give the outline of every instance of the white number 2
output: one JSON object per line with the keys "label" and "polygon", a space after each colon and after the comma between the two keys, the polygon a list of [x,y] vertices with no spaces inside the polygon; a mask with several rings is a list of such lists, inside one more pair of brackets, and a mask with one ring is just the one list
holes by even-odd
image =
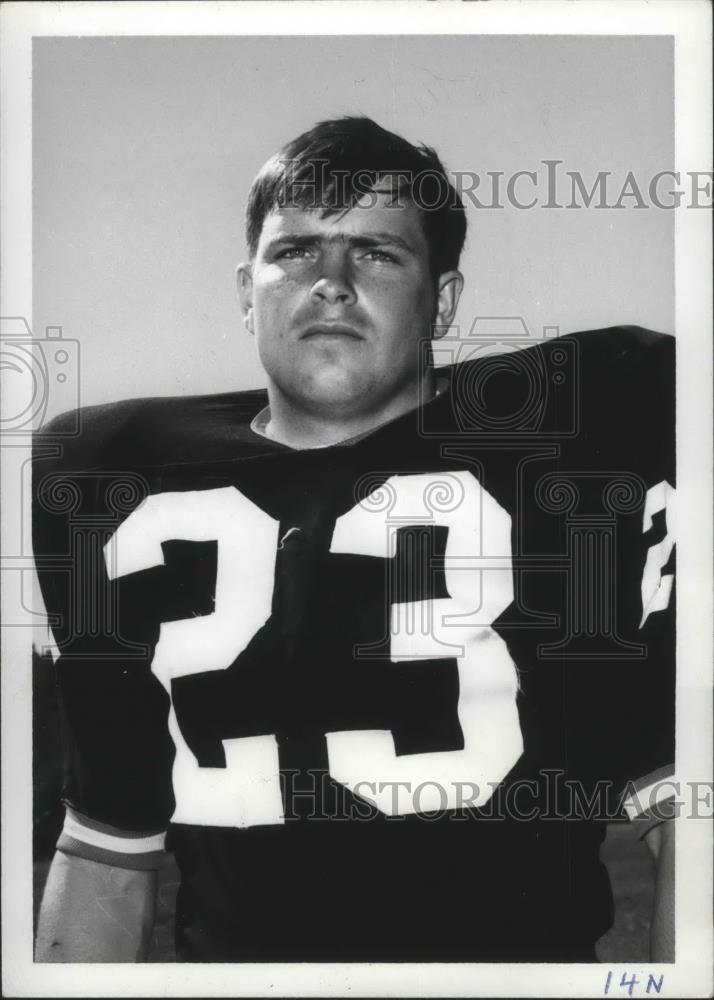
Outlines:
{"label": "white number 2", "polygon": [[[517,673],[503,640],[490,626],[512,600],[510,517],[468,471],[437,474],[394,476],[337,520],[330,551],[388,558],[394,555],[398,527],[424,524],[448,527],[444,571],[449,597],[391,606],[390,659],[395,663],[431,658],[456,659],[459,678],[458,716],[465,742],[462,750],[397,755],[391,730],[336,731],[326,734],[330,775],[390,816],[461,806],[466,784],[468,805],[482,805],[520,757],[523,746],[516,703]],[[218,559],[214,613],[161,625],[152,670],[171,696],[171,678],[229,668],[270,615],[279,524],[233,487],[210,490],[152,495],[126,519],[106,546],[105,555],[110,579],[164,564],[161,543],[174,539],[217,542]],[[201,767],[183,738],[172,707],[169,724],[176,751],[173,778],[176,806],[173,821],[189,824],[244,827],[284,822],[276,738],[273,734],[223,740],[226,767]],[[390,501],[387,513],[379,500],[386,496]]]}

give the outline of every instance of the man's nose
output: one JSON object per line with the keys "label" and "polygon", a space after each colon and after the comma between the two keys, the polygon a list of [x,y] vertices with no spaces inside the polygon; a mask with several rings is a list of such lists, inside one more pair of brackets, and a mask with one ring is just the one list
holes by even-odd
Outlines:
{"label": "man's nose", "polygon": [[320,259],[318,276],[312,288],[311,294],[313,301],[331,304],[351,305],[357,300],[351,272],[351,266],[348,255],[339,251],[326,254]]}

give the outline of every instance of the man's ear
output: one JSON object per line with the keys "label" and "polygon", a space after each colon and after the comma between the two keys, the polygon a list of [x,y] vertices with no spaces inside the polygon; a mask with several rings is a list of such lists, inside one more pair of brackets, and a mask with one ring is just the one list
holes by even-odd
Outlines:
{"label": "man's ear", "polygon": [[238,293],[244,324],[249,332],[254,335],[253,308],[253,288],[252,269],[250,264],[240,263],[237,268],[236,275]]}
{"label": "man's ear", "polygon": [[438,281],[438,289],[437,308],[433,331],[433,336],[438,339],[446,334],[454,319],[464,282],[462,274],[457,270],[451,270],[440,275]]}

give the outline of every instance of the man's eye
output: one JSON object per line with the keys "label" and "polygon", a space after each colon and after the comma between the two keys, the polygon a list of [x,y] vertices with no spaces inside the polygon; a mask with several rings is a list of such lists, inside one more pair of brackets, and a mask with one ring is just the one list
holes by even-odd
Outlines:
{"label": "man's eye", "polygon": [[307,256],[309,253],[309,248],[305,247],[289,247],[284,249],[277,254],[277,259],[300,259]]}
{"label": "man's eye", "polygon": [[395,257],[387,252],[380,250],[368,250],[365,256],[369,259],[381,262],[395,262]]}

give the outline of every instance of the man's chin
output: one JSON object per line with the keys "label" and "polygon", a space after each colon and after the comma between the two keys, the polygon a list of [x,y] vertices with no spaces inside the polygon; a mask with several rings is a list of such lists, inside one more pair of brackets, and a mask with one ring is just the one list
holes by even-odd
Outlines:
{"label": "man's chin", "polygon": [[356,373],[331,373],[325,377],[321,377],[312,371],[300,384],[294,381],[289,394],[296,403],[307,412],[317,415],[321,414],[338,419],[346,419],[363,411],[372,394],[371,389],[372,383],[370,379],[361,377]]}

